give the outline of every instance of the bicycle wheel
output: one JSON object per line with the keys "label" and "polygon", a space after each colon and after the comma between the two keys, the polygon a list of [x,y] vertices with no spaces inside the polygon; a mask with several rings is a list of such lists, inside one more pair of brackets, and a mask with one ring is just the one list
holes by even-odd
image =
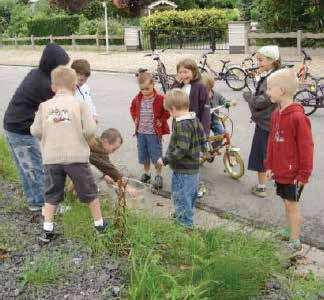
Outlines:
{"label": "bicycle wheel", "polygon": [[294,102],[295,101],[299,103],[303,106],[305,111],[305,115],[309,116],[314,113],[317,109],[317,99],[316,95],[307,89],[303,89],[295,94],[294,98]]}
{"label": "bicycle wheel", "polygon": [[244,163],[239,153],[235,151],[230,151],[226,150],[224,154],[223,159],[225,170],[229,175],[233,179],[237,180],[243,176],[245,171]]}
{"label": "bicycle wheel", "polygon": [[225,74],[225,81],[228,86],[235,91],[239,91],[245,88],[246,84],[246,74],[244,70],[238,67],[231,67],[233,68],[229,68],[227,72]]}

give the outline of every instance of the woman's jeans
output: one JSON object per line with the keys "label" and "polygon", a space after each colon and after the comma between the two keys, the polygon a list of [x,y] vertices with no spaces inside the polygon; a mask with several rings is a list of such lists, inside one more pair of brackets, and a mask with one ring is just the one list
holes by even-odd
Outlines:
{"label": "woman's jeans", "polygon": [[185,174],[173,172],[172,177],[172,199],[174,203],[175,209],[175,217],[178,222],[183,225],[187,227],[193,227],[193,212],[195,205],[198,193],[199,174]]}
{"label": "woman's jeans", "polygon": [[20,175],[23,190],[28,202],[28,205],[33,206],[42,206],[44,203],[44,173],[41,154],[38,142],[36,138],[30,135],[24,135],[11,132],[5,130],[5,133],[9,147]]}

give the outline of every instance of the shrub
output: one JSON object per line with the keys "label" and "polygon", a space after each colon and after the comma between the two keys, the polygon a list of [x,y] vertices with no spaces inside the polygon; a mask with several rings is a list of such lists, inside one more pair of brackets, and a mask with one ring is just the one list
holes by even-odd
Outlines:
{"label": "shrub", "polygon": [[15,5],[15,1],[13,0],[3,0],[1,1],[0,2],[0,33],[3,33],[7,28],[10,22],[11,17],[11,13]]}
{"label": "shrub", "polygon": [[179,28],[188,28],[192,29],[192,32],[198,34],[202,30],[206,30],[206,28],[210,30],[216,30],[223,33],[226,31],[228,21],[235,20],[239,19],[239,12],[236,10],[223,10],[212,8],[214,9],[193,9],[185,11],[168,11],[158,12],[150,16],[142,18],[141,23],[142,29],[146,31],[155,30],[160,31],[171,34],[179,30]]}
{"label": "shrub", "polygon": [[61,16],[51,17],[40,17],[32,19],[27,22],[28,32],[29,35],[40,36],[46,36],[50,35],[61,36],[65,36],[70,35],[77,32],[79,28],[79,24],[80,20],[78,15],[62,15]]}
{"label": "shrub", "polygon": [[10,19],[10,23],[5,32],[5,35],[12,36],[26,36],[28,32],[27,23],[29,19],[30,21],[31,15],[31,13],[30,8],[24,5],[14,5],[16,6],[12,9]]}

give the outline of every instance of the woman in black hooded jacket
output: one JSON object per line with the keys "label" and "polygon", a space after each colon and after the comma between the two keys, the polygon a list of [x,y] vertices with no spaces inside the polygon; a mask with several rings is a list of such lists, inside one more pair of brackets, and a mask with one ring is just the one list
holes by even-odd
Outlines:
{"label": "woman in black hooded jacket", "polygon": [[51,71],[60,65],[66,65],[69,61],[69,57],[63,48],[55,44],[48,44],[44,50],[38,68],[32,69],[27,75],[18,87],[9,104],[5,113],[4,120],[4,127],[7,140],[17,168],[19,171],[23,189],[28,202],[29,208],[33,211],[40,210],[44,202],[44,178],[41,154],[37,140],[30,133],[30,127],[33,123],[36,111],[41,103],[55,96],[51,89],[51,79],[50,77]]}

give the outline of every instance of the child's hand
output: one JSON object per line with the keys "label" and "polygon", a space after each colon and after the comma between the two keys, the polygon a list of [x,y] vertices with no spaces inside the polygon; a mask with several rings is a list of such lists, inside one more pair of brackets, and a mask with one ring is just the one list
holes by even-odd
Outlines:
{"label": "child's hand", "polygon": [[178,83],[182,83],[183,81],[183,79],[181,75],[179,74],[177,74],[175,78]]}
{"label": "child's hand", "polygon": [[159,120],[157,120],[156,123],[157,126],[160,127],[162,126],[162,122]]}
{"label": "child's hand", "polygon": [[108,175],[105,175],[104,177],[105,181],[109,184],[114,184],[114,180]]}
{"label": "child's hand", "polygon": [[274,175],[272,171],[273,170],[267,170],[266,172],[266,176],[267,180],[271,180],[272,179]]}

